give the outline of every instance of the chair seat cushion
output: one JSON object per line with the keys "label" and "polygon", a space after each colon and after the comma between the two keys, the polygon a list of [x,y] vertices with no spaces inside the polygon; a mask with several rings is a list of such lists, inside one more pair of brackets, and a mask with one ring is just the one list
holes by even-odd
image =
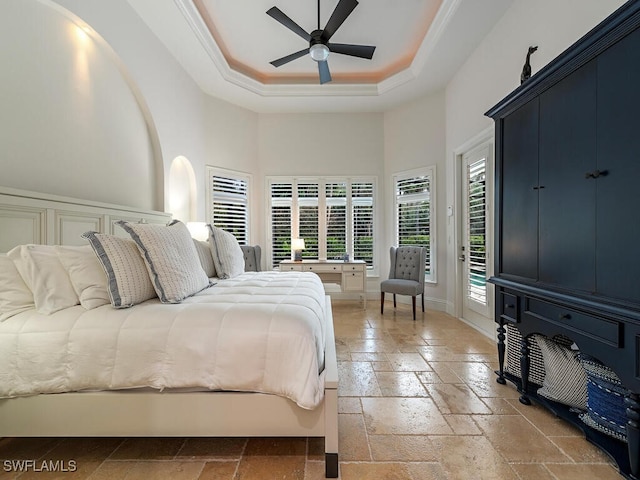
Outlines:
{"label": "chair seat cushion", "polygon": [[380,286],[381,292],[404,295],[408,295],[415,296],[422,293],[422,288],[419,282],[411,280],[395,279],[389,279],[381,282]]}

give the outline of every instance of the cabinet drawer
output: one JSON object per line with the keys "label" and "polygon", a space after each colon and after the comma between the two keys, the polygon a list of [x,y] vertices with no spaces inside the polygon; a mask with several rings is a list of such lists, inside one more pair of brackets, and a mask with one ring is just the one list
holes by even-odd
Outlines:
{"label": "cabinet drawer", "polygon": [[[565,328],[569,332],[573,332],[586,336],[615,347],[621,347],[622,343],[622,330],[623,325],[618,321],[590,315],[562,306],[537,299],[526,297],[525,304],[524,314],[530,316],[534,317]],[[570,333],[567,335],[571,337]]]}
{"label": "cabinet drawer", "polygon": [[314,264],[312,265],[303,265],[303,271],[309,271],[323,273],[338,273],[342,272],[342,265],[320,264]]}
{"label": "cabinet drawer", "polygon": [[280,266],[280,270],[283,271],[302,271],[302,265],[285,264],[281,264]]}
{"label": "cabinet drawer", "polygon": [[342,268],[344,272],[364,272],[365,270],[366,265],[364,264],[359,265],[349,264],[345,264]]}
{"label": "cabinet drawer", "polygon": [[520,321],[519,314],[519,297],[513,294],[505,292],[500,292],[499,298],[500,304],[500,309],[499,313],[501,318],[507,321],[516,323]]}
{"label": "cabinet drawer", "polygon": [[342,287],[344,291],[365,291],[364,282],[365,277],[363,272],[344,272],[342,279]]}

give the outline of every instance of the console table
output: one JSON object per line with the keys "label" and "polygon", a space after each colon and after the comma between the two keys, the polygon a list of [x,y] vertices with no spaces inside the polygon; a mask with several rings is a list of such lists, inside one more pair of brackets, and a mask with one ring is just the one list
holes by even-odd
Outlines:
{"label": "console table", "polygon": [[310,271],[316,273],[324,283],[331,283],[340,284],[342,292],[359,293],[363,299],[364,305],[366,309],[366,262],[361,260],[355,260],[346,262],[339,260],[304,260],[300,261],[288,260],[280,261],[280,271]]}

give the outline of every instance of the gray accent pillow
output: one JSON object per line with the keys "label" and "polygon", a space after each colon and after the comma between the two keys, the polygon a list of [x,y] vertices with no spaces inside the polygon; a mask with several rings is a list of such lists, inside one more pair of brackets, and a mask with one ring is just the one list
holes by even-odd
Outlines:
{"label": "gray accent pillow", "polygon": [[215,267],[213,260],[211,249],[208,242],[194,239],[194,244],[196,248],[197,253],[199,257],[201,265],[207,276],[207,277],[211,278],[216,276],[216,272]]}
{"label": "gray accent pillow", "polygon": [[220,228],[210,225],[211,233],[209,240],[216,271],[219,278],[224,279],[232,278],[241,274],[244,272],[244,254],[237,240],[234,235]]}
{"label": "gray accent pillow", "polygon": [[545,369],[545,376],[542,388],[537,391],[538,395],[582,410],[587,410],[587,378],[579,358],[579,352],[566,347],[552,340],[540,335],[534,335],[542,353]]}
{"label": "gray accent pillow", "polygon": [[209,286],[209,280],[201,265],[197,251],[190,233],[185,224],[176,220],[166,226],[155,224],[138,224],[121,221],[115,223],[121,227],[130,234],[131,238],[135,241],[146,266],[154,288],[162,303],[180,303],[183,299],[201,291]]}
{"label": "gray accent pillow", "polygon": [[127,308],[157,296],[149,277],[145,263],[141,256],[136,243],[131,239],[95,232],[86,232],[81,236],[88,240],[99,260],[107,276],[107,289],[112,306],[116,308]]}

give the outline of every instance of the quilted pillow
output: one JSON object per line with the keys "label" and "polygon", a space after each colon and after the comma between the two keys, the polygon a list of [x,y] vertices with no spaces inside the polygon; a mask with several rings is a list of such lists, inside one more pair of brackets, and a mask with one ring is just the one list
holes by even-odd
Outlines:
{"label": "quilted pillow", "polygon": [[534,335],[542,353],[545,370],[545,376],[542,387],[536,392],[541,396],[557,402],[583,410],[587,409],[587,379],[579,359],[579,352],[575,351],[541,335]]}
{"label": "quilted pillow", "polygon": [[7,253],[8,257],[12,259],[24,282],[32,292],[36,310],[40,313],[48,315],[60,310],[79,304],[79,300],[68,275],[58,257],[54,246],[29,244],[18,246]]}
{"label": "quilted pillow", "polygon": [[13,261],[5,254],[0,254],[0,322],[23,311],[35,308],[33,295],[19,273]]}
{"label": "quilted pillow", "polygon": [[626,442],[626,427],[627,419],[624,398],[630,392],[622,384],[619,378],[613,370],[596,359],[586,355],[581,355],[581,362],[587,376],[587,412],[580,415],[580,419],[586,424],[597,430],[610,436]]}
{"label": "quilted pillow", "polygon": [[237,240],[232,234],[210,224],[211,234],[209,240],[216,272],[219,278],[224,279],[232,278],[239,275],[244,272],[244,255],[240,246]]}
{"label": "quilted pillow", "polygon": [[109,298],[113,308],[127,308],[157,296],[149,277],[144,261],[140,255],[136,244],[132,239],[94,232],[86,232],[82,236],[88,240],[99,260],[106,275]]}
{"label": "quilted pillow", "polygon": [[163,303],[177,303],[209,286],[209,280],[201,265],[196,248],[190,233],[185,224],[179,221],[174,221],[166,226],[154,224],[136,224],[122,221],[116,223],[130,234],[137,245],[143,258],[153,285],[158,296]]}
{"label": "quilted pillow", "polygon": [[69,276],[73,287],[80,300],[80,304],[87,310],[111,303],[107,285],[107,278],[104,270],[94,251],[90,245],[85,246],[56,246],[55,249],[62,264],[66,270]]}
{"label": "quilted pillow", "polygon": [[207,277],[211,278],[216,276],[216,272],[211,250],[207,241],[203,241],[194,239],[194,243],[201,265],[207,276]]}

